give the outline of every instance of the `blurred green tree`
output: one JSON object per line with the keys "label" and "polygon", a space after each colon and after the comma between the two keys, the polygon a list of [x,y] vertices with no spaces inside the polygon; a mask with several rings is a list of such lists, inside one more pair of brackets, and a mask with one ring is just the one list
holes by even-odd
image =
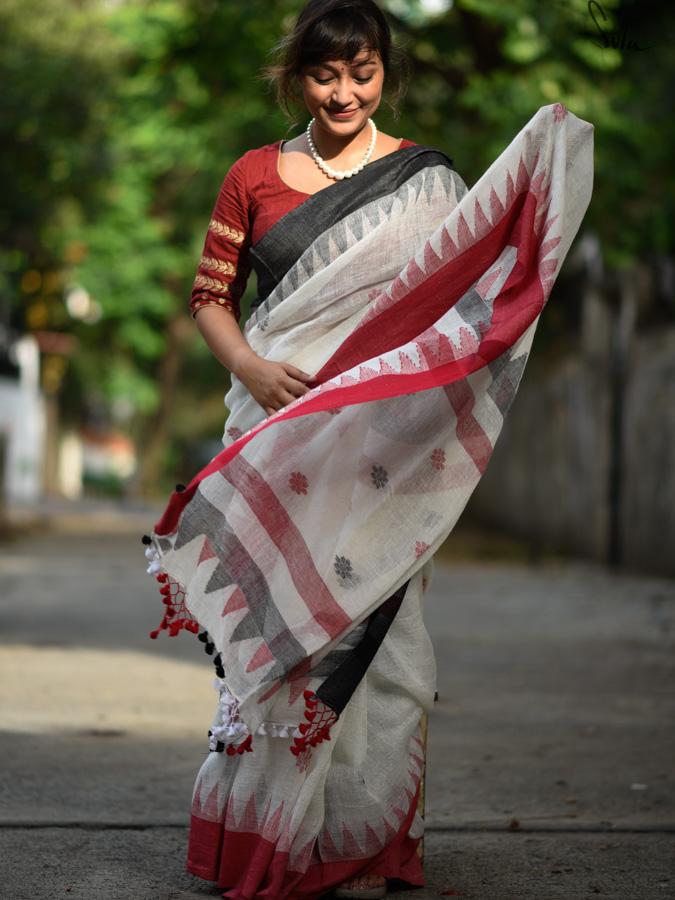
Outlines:
{"label": "blurred green tree", "polygon": [[[210,356],[187,315],[187,300],[217,189],[232,162],[246,150],[290,134],[283,116],[257,74],[302,4],[288,0],[250,0],[244,5],[206,0],[55,0],[46,11],[33,0],[0,0],[0,22],[6,37],[0,56],[0,74],[6,87],[1,129],[12,132],[14,150],[0,150],[0,175],[6,185],[2,230],[4,273],[0,290],[14,299],[14,320],[70,330],[82,338],[66,386],[73,406],[93,400],[126,424],[143,446],[142,488],[147,491],[181,456],[176,450],[198,437],[220,435],[228,376]],[[556,0],[552,2],[481,0],[382,0],[414,66],[400,121],[382,104],[377,123],[384,130],[445,149],[469,185],[483,172],[540,105],[560,101],[596,126],[596,180],[594,197],[584,226],[600,235],[605,265],[616,268],[645,255],[673,253],[673,180],[668,176],[674,137],[665,110],[674,64],[668,40],[675,15],[672,8],[655,2]],[[63,302],[64,292],[80,285],[93,300],[83,321],[74,321]],[[46,272],[53,271],[51,312],[44,312]],[[561,323],[555,316],[541,326],[556,329]]]}

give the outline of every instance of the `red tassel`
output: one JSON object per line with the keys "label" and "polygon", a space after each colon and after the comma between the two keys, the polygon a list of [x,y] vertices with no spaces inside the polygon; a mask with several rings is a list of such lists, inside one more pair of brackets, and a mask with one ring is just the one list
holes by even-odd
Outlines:
{"label": "red tassel", "polygon": [[250,733],[243,742],[237,746],[236,751],[238,754],[242,754],[245,752],[252,752],[252,736]]}

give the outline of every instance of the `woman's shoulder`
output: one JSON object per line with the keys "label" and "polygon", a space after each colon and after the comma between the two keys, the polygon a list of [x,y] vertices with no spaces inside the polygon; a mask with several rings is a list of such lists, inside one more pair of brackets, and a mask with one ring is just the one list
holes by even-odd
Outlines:
{"label": "woman's shoulder", "polygon": [[236,159],[232,166],[242,169],[249,168],[259,163],[267,161],[270,155],[277,152],[281,141],[278,140],[253,148],[246,151]]}
{"label": "woman's shoulder", "polygon": [[247,184],[252,180],[256,180],[268,168],[270,161],[274,158],[273,154],[278,150],[280,141],[276,141],[246,151],[234,160],[227,172],[226,178],[238,182],[243,186]]}

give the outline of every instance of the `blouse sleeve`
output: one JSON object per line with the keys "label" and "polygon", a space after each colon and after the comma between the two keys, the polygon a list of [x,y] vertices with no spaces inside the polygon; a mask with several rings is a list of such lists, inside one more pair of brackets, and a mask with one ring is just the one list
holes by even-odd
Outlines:
{"label": "blouse sleeve", "polygon": [[252,268],[248,256],[250,240],[249,204],[244,175],[243,158],[239,158],[232,166],[225,177],[212,212],[199,264],[193,284],[190,299],[190,310],[193,317],[205,305],[215,305],[227,309],[239,321],[241,312],[239,303]]}

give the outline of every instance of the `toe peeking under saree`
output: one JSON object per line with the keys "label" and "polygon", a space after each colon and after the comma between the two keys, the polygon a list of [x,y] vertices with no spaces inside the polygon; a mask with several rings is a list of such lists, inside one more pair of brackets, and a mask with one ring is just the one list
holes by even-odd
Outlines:
{"label": "toe peeking under saree", "polygon": [[223,449],[186,487],[174,492],[145,549],[166,608],[159,630],[196,632],[214,658],[219,699],[210,734],[210,752],[197,777],[193,797],[188,856],[188,871],[217,883],[232,900],[317,898],[350,877],[371,872],[419,886],[425,881],[417,850],[424,828],[417,806],[424,760],[420,718],[433,704],[436,681],[433,648],[422,618],[422,601],[433,571],[433,555],[452,530],[485,469],[524,371],[540,314],[590,201],[593,171],[593,127],[556,103],[539,110],[469,192],[443,152],[418,145],[401,149],[313,195],[279,220],[250,248],[260,294],[243,329],[252,350],[265,359],[290,362],[313,375],[310,392],[268,417],[236,376],[225,399],[229,411]]}

